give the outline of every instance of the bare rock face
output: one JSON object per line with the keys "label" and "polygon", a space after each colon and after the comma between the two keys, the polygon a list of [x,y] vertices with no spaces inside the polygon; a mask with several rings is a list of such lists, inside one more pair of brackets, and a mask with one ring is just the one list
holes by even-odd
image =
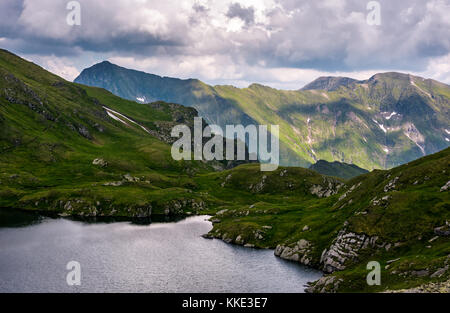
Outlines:
{"label": "bare rock face", "polygon": [[183,213],[186,209],[190,209],[196,212],[205,209],[206,205],[204,201],[200,200],[198,201],[195,199],[186,199],[182,200],[172,200],[165,204],[164,207],[164,214],[167,215],[176,215],[183,214]]}
{"label": "bare rock face", "polygon": [[425,150],[425,138],[416,127],[413,123],[407,123],[403,125],[403,132],[405,135],[407,137],[417,145],[420,149],[423,155],[426,155]]}
{"label": "bare rock face", "polygon": [[308,241],[304,239],[301,239],[292,246],[278,245],[273,253],[277,256],[284,259],[293,261],[298,262],[305,265],[309,265],[312,260],[311,251],[312,253],[312,244]]}
{"label": "bare rock face", "polygon": [[143,207],[136,207],[133,213],[133,216],[136,217],[140,218],[149,217],[152,215],[152,206],[150,205]]}
{"label": "bare rock face", "polygon": [[310,193],[319,197],[319,198],[328,197],[337,194],[339,190],[344,184],[336,180],[331,179],[324,177],[324,180],[322,184],[318,185],[314,185],[309,189]]}
{"label": "bare rock face", "polygon": [[370,247],[374,247],[378,246],[381,247],[385,244],[377,245],[376,242],[378,240],[378,236],[370,237],[364,234],[357,234],[352,232],[348,232],[346,229],[342,229],[334,240],[329,249],[325,249],[322,253],[320,262],[323,267],[324,272],[331,273],[335,271],[344,270],[347,262],[357,259],[360,250]]}
{"label": "bare rock face", "polygon": [[389,182],[384,188],[384,192],[388,192],[394,190],[395,190],[397,181],[399,180],[399,177],[396,177],[390,181]]}

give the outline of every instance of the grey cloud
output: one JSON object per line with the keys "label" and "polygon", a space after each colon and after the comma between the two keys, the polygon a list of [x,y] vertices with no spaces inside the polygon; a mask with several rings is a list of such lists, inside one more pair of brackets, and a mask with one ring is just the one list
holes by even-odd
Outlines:
{"label": "grey cloud", "polygon": [[198,3],[194,3],[194,5],[192,7],[195,12],[200,13],[204,13],[209,11],[210,10],[206,7]]}
{"label": "grey cloud", "polygon": [[[287,1],[285,7],[275,9],[266,15],[271,19],[270,25],[278,30],[267,40],[258,42],[256,50],[253,45],[247,45],[245,51],[248,59],[266,59],[270,66],[313,68],[323,70],[358,70],[391,68],[417,70],[423,69],[430,58],[450,54],[450,24],[447,17],[450,12],[450,4],[445,1],[380,1],[382,21],[381,26],[369,26],[366,22],[366,1],[344,1],[342,6],[325,6],[323,1]],[[402,18],[402,12],[408,12],[409,19]],[[251,33],[246,40],[250,43]],[[284,1],[279,2],[283,5]]]}
{"label": "grey cloud", "polygon": [[249,7],[247,8],[242,6],[238,3],[232,3],[229,7],[226,16],[230,18],[235,18],[235,17],[239,18],[244,21],[247,25],[253,24],[255,17],[255,11],[253,7]]}
{"label": "grey cloud", "polygon": [[[0,6],[0,37],[7,38],[1,43],[22,53],[60,56],[69,55],[80,55],[84,52],[97,52],[111,55],[156,56],[180,56],[223,55],[237,64],[257,65],[262,62],[267,67],[307,68],[330,71],[344,71],[378,69],[399,69],[415,71],[423,70],[432,58],[444,56],[450,53],[450,3],[445,0],[381,0],[381,26],[369,26],[366,22],[366,1],[354,0],[330,1],[276,0],[279,6],[261,11],[256,7],[246,7],[232,0],[218,13],[214,11],[214,1],[202,6],[193,0],[189,10],[177,6],[179,1],[150,1],[146,4],[137,2],[136,7],[131,8],[126,0],[92,1],[82,0],[82,26],[71,28],[65,24],[66,10],[64,1],[53,0],[25,1],[1,1]],[[239,18],[247,24],[240,31],[230,32],[223,26],[214,24],[220,17]],[[257,16],[265,16],[261,21]]]}
{"label": "grey cloud", "polygon": [[11,37],[15,35],[19,31],[17,28],[17,21],[19,18],[23,8],[23,1],[19,0],[15,1],[0,1],[0,37]]}
{"label": "grey cloud", "polygon": [[[128,13],[122,11],[126,5],[126,1],[120,6],[114,6],[113,1],[108,2],[80,0],[82,11],[82,24],[78,26],[69,26],[66,22],[66,17],[69,12],[65,7],[66,1],[46,0],[38,1],[24,0],[22,5],[2,3],[0,9],[0,37],[6,38],[8,46],[13,47],[19,52],[34,54],[74,55],[84,51],[102,52],[121,51],[139,51],[144,54],[184,45],[187,39],[179,23],[170,21],[170,27],[161,32],[158,28],[161,23],[156,22],[147,29],[145,23],[152,19],[151,13],[148,18],[140,16],[143,23],[138,23],[131,25],[122,17]],[[131,21],[137,16],[130,16]],[[131,7],[128,12],[133,12]]]}

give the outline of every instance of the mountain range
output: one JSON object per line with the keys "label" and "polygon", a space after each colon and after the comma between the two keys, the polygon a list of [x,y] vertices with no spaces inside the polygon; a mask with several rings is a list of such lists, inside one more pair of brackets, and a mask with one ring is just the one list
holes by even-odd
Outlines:
{"label": "mountain range", "polygon": [[[104,89],[69,82],[5,50],[0,51],[0,208],[13,212],[17,209],[51,215],[80,217],[99,220],[106,217],[146,219],[156,215],[168,216],[211,215],[213,226],[205,238],[217,238],[229,243],[257,248],[273,249],[276,256],[322,270],[326,275],[309,286],[309,292],[376,292],[432,285],[439,290],[440,283],[449,286],[450,272],[450,148],[388,170],[374,170],[369,173],[350,164],[319,162],[314,170],[300,167],[282,167],[270,172],[261,172],[259,164],[228,164],[198,161],[174,160],[171,156],[170,129],[180,123],[191,125],[197,113],[196,109],[162,101],[142,103],[121,98]],[[367,263],[374,260],[380,263],[382,284],[370,286],[366,283]],[[358,170],[362,175],[348,179],[336,177],[342,171],[354,176]],[[443,114],[448,111],[448,105],[433,93],[440,105]],[[344,90],[333,82],[319,87]],[[446,119],[436,114],[433,121]],[[420,97],[418,108],[425,107]],[[258,87],[263,94],[267,87]],[[334,176],[322,175],[322,171]]]}
{"label": "mountain range", "polygon": [[336,161],[353,164],[368,170],[389,168],[409,162],[422,156],[442,150],[450,145],[450,86],[434,80],[395,72],[376,74],[366,81],[342,77],[321,77],[299,90],[279,90],[255,83],[246,88],[238,88],[226,85],[210,86],[196,79],[182,79],[163,77],[121,67],[106,61],[86,69],[75,79],[77,83],[104,88],[121,97],[143,103],[158,100],[177,103],[194,108],[211,124],[217,124],[223,127],[228,124],[275,124],[280,126],[280,159],[282,165],[307,167],[319,160]]}

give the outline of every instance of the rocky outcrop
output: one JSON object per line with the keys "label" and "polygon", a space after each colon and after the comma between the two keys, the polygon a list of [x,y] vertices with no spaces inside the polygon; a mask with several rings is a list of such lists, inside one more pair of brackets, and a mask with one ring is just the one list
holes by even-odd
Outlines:
{"label": "rocky outcrop", "polygon": [[332,196],[333,195],[337,194],[339,190],[344,184],[336,180],[327,177],[323,177],[323,183],[319,185],[315,185],[311,186],[309,190],[311,194],[318,196],[319,198]]}
{"label": "rocky outcrop", "polygon": [[402,126],[404,135],[417,145],[421,151],[423,155],[426,155],[425,148],[425,138],[416,127],[413,123],[407,123]]}
{"label": "rocky outcrop", "polygon": [[92,139],[93,138],[91,134],[87,128],[83,125],[78,125],[77,128],[78,133],[82,136],[88,139]]}
{"label": "rocky outcrop", "polygon": [[93,166],[94,165],[96,165],[102,167],[107,167],[108,163],[103,159],[101,158],[97,158],[92,161]]}
{"label": "rocky outcrop", "polygon": [[127,182],[138,182],[141,180],[137,177],[134,177],[132,176],[128,173],[123,176],[123,180]]}
{"label": "rocky outcrop", "polygon": [[334,293],[338,291],[339,286],[343,281],[343,280],[336,277],[337,276],[327,275],[329,276],[324,276],[315,282],[309,284],[311,285],[305,289],[306,292],[311,293]]}
{"label": "rocky outcrop", "polygon": [[67,216],[67,215],[71,215],[89,217],[124,216],[140,218],[149,217],[152,215],[152,204],[140,205],[120,206],[105,202],[96,201],[96,202],[89,201],[82,199],[73,199],[65,201],[60,200],[53,204],[53,206],[63,211],[60,214]]}
{"label": "rocky outcrop", "polygon": [[440,192],[442,192],[450,190],[450,179],[445,185],[440,188]]}
{"label": "rocky outcrop", "polygon": [[228,174],[225,179],[221,184],[221,187],[225,187],[225,186],[230,179],[232,178],[232,174]]}
{"label": "rocky outcrop", "polygon": [[439,236],[450,236],[450,224],[447,220],[446,223],[446,224],[442,226],[434,228],[434,233]]}
{"label": "rocky outcrop", "polygon": [[361,183],[360,181],[357,185],[353,185],[344,193],[339,197],[338,201],[342,201],[344,199],[357,188],[361,185]]}
{"label": "rocky outcrop", "polygon": [[[151,182],[143,177],[142,179],[138,177],[134,177],[128,173],[122,176],[122,180],[118,181],[109,182],[103,183],[103,186],[109,186],[118,187],[123,185],[127,183],[131,184],[134,183],[150,184]],[[93,165],[95,161],[97,166],[98,165],[103,167],[108,165],[107,164],[107,162],[102,163],[101,158],[99,162],[97,158],[93,161]],[[105,164],[107,165],[102,166],[101,164]]]}
{"label": "rocky outcrop", "polygon": [[384,192],[388,192],[394,190],[395,190],[396,186],[397,181],[398,183],[399,177],[395,177],[395,178],[388,182],[388,184],[384,186]]}
{"label": "rocky outcrop", "polygon": [[206,208],[206,204],[203,200],[195,199],[173,199],[162,203],[152,202],[142,204],[126,203],[116,203],[109,200],[95,200],[83,198],[70,198],[65,200],[45,198],[25,201],[21,202],[22,207],[45,211],[51,210],[59,214],[66,216],[105,217],[134,217],[138,218],[149,217],[153,214],[172,216],[188,214],[197,214]]}
{"label": "rocky outcrop", "polygon": [[301,239],[293,245],[290,246],[280,245],[277,246],[274,252],[275,255],[287,260],[298,262],[305,265],[311,265],[313,258],[311,254],[312,252],[312,243],[304,239]]}
{"label": "rocky outcrop", "polygon": [[164,214],[167,215],[180,215],[184,213],[184,211],[189,210],[193,210],[194,212],[198,212],[203,210],[206,209],[206,204],[205,202],[201,200],[191,199],[185,199],[181,200],[172,200],[164,204]]}
{"label": "rocky outcrop", "polygon": [[255,184],[250,185],[249,188],[252,192],[258,193],[262,191],[266,184],[267,175],[263,175],[260,182],[259,182]]}
{"label": "rocky outcrop", "polygon": [[46,101],[42,100],[36,92],[25,83],[21,80],[16,77],[12,74],[8,73],[0,77],[0,85],[9,86],[0,91],[0,96],[5,98],[10,103],[26,105],[30,109],[35,112],[41,115],[48,120],[55,121],[55,117],[50,111],[46,104]]}
{"label": "rocky outcrop", "polygon": [[324,272],[331,273],[335,271],[344,270],[346,267],[346,263],[350,261],[355,261],[358,257],[360,250],[368,248],[383,247],[385,244],[377,245],[378,236],[370,237],[364,234],[360,234],[349,232],[345,229],[342,229],[332,243],[329,249],[325,249],[322,253],[320,260],[320,263],[323,268]]}
{"label": "rocky outcrop", "polygon": [[104,186],[109,186],[118,187],[123,185],[123,181],[117,181],[113,182],[107,182],[102,185]]}
{"label": "rocky outcrop", "polygon": [[391,290],[386,292],[389,293],[450,293],[450,280],[446,280],[448,281],[440,282],[434,282],[422,285],[414,288],[397,290]]}
{"label": "rocky outcrop", "polygon": [[[230,231],[223,230],[216,226],[206,235],[209,238],[215,238],[220,239],[228,243],[233,243],[239,245],[252,248],[256,246],[263,248],[269,248],[266,246],[263,247],[257,244],[263,242],[266,237],[268,231],[272,230],[272,226],[268,225],[265,225],[260,228],[242,229],[242,232],[236,234],[235,232],[233,233]],[[214,224],[217,224],[221,222],[218,218],[213,218],[209,220]]]}

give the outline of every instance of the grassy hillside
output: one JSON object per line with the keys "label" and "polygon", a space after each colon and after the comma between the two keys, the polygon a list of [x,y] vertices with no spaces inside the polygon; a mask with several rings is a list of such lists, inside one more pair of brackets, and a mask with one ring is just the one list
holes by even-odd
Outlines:
{"label": "grassy hillside", "polygon": [[253,83],[247,88],[236,88],[232,86],[209,86],[197,80],[183,80],[157,76],[123,68],[107,62],[103,62],[84,70],[75,81],[80,83],[104,88],[122,97],[134,100],[140,97],[146,101],[158,99],[194,107],[210,122],[223,126],[227,124],[276,124],[280,126],[280,134],[281,164],[307,167],[318,160],[335,161],[350,163],[369,170],[389,168],[403,164],[428,154],[442,150],[450,145],[450,86],[435,81],[401,73],[382,73],[362,81],[339,77],[323,77],[296,91],[279,90]]}
{"label": "grassy hillside", "polygon": [[[126,216],[149,215],[150,211],[163,214],[165,209],[174,210],[172,202],[182,202],[182,207],[178,211],[191,210],[198,205],[205,206],[203,197],[186,188],[194,183],[190,177],[195,173],[212,170],[211,165],[200,162],[177,162],[172,159],[169,145],[165,140],[172,125],[191,119],[196,115],[195,110],[178,105],[159,102],[145,105],[119,98],[105,90],[70,83],[2,49],[0,53],[0,166],[0,206],[32,209],[53,210],[67,214],[98,215],[121,215]],[[128,121],[127,125],[108,116],[104,106],[120,112],[146,128],[146,130]]]}
{"label": "grassy hillside", "polygon": [[[318,197],[312,191],[316,190],[312,172],[305,170],[300,174],[297,169],[285,168],[266,177],[253,173],[253,181],[234,186],[232,177],[240,175],[241,167],[231,170],[228,175],[218,181],[226,181],[223,189],[253,190],[252,185],[263,183],[264,188],[257,193],[258,198],[243,204],[224,209],[211,219],[216,223],[208,235],[232,243],[263,248],[275,248],[275,254],[283,258],[321,269],[329,274],[309,287],[311,292],[361,291],[372,292],[415,287],[430,282],[442,282],[450,279],[450,175],[450,148],[388,171],[378,170],[357,177],[343,184],[322,182],[322,189],[338,190]],[[369,286],[366,282],[368,261],[378,261],[381,265],[382,285]],[[266,200],[272,191],[283,198],[278,201]],[[283,184],[280,180],[296,187],[283,191],[279,190]],[[319,176],[315,183],[321,182]]]}
{"label": "grassy hillside", "polygon": [[[311,286],[310,291],[383,291],[387,289],[411,288],[426,283],[447,281],[450,274],[450,195],[450,148],[390,170],[377,170],[348,180],[322,175],[310,169],[281,167],[272,172],[261,172],[258,164],[247,164],[216,172],[217,164],[192,161],[174,161],[171,157],[169,132],[172,126],[181,122],[190,123],[197,111],[180,105],[161,102],[144,104],[122,99],[103,89],[70,83],[6,51],[0,50],[0,206],[7,210],[16,208],[63,215],[145,217],[157,214],[211,214],[214,227],[206,236],[249,247],[274,248],[277,256],[321,269],[329,274]],[[375,260],[382,264],[382,286],[366,285],[366,263]]]}

